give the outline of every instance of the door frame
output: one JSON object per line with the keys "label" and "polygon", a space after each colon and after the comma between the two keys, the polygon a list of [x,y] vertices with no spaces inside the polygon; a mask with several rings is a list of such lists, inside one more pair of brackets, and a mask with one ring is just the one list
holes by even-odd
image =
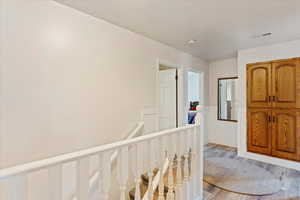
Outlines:
{"label": "door frame", "polygon": [[183,117],[182,105],[184,105],[181,97],[183,97],[182,93],[183,91],[183,71],[182,67],[178,64],[175,64],[171,62],[161,59],[157,59],[156,70],[155,68],[156,74],[156,105],[158,116],[157,123],[158,129],[159,127],[159,121],[160,111],[159,107],[160,103],[160,88],[159,75],[159,71],[160,65],[164,65],[169,67],[176,68],[177,72],[178,79],[177,80],[177,98],[176,102],[177,106],[177,113],[176,115],[178,128],[179,127],[183,125]]}
{"label": "door frame", "polygon": [[183,126],[187,124],[188,122],[187,118],[188,114],[189,107],[188,96],[188,73],[189,71],[199,73],[200,80],[199,81],[199,86],[200,84],[199,91],[200,97],[199,102],[200,108],[204,109],[205,98],[204,97],[204,72],[201,70],[196,69],[192,67],[186,67],[180,64],[173,63],[167,60],[162,59],[158,58],[156,64],[155,70],[156,76],[156,93],[155,91],[156,97],[156,101],[155,99],[157,114],[157,129],[158,131],[159,123],[159,115],[160,111],[159,110],[160,98],[159,77],[159,66],[161,65],[165,65],[171,67],[176,68],[178,73],[178,97],[177,95],[178,103],[178,127]]}
{"label": "door frame", "polygon": [[192,72],[200,74],[199,75],[199,105],[203,110],[205,101],[204,94],[204,72],[200,70],[197,70],[191,67],[186,69],[186,100],[185,98],[186,106],[185,116],[189,115],[188,114],[189,108],[188,93],[188,72]]}

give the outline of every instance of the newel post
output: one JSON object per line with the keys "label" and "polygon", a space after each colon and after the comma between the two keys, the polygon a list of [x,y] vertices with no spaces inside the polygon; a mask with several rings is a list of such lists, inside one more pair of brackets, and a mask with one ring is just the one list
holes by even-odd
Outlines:
{"label": "newel post", "polygon": [[200,125],[196,128],[197,146],[197,153],[198,157],[196,160],[196,178],[197,176],[196,188],[198,188],[198,190],[196,192],[197,200],[202,200],[203,198],[203,174],[204,154],[204,133],[205,135],[204,129],[205,123],[204,112],[204,106],[200,106],[200,104],[197,108],[198,113],[197,113],[195,121],[196,125]]}

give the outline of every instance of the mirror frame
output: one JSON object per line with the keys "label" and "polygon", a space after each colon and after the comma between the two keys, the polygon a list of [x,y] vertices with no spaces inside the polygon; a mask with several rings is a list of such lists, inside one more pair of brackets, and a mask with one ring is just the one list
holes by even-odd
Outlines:
{"label": "mirror frame", "polygon": [[235,79],[239,79],[238,78],[237,76],[233,77],[230,77],[218,78],[217,85],[218,89],[217,90],[217,96],[218,100],[217,103],[218,101],[217,108],[217,120],[223,121],[234,122],[238,122],[238,120],[237,120],[221,119],[219,116],[219,108],[220,102],[219,91],[220,93],[219,88],[219,84],[221,80]]}

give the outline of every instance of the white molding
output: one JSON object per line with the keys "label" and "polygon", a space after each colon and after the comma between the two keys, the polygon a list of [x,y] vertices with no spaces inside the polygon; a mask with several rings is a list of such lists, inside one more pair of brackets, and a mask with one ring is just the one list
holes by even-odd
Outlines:
{"label": "white molding", "polygon": [[[171,67],[176,68],[178,73],[178,125],[181,126],[185,124],[184,121],[184,109],[182,109],[185,103],[184,102],[184,93],[186,90],[186,89],[184,85],[184,72],[185,70],[183,66],[179,64],[173,63],[169,61],[162,59],[158,58],[157,60],[156,67],[156,106],[158,113],[158,117],[160,114],[159,106],[160,102],[160,97],[159,78],[159,69],[160,65],[165,65]],[[159,120],[158,122],[158,129],[159,127]]]}
{"label": "white molding", "polygon": [[[89,179],[89,195],[92,196],[93,196],[93,192],[97,190],[98,179],[99,175],[99,171],[96,171]],[[144,122],[139,122],[136,127],[129,135],[124,141],[129,140],[135,137],[140,136],[143,134]],[[112,154],[111,159],[111,163],[114,163],[116,160],[118,155],[118,151],[116,151]],[[72,195],[71,200],[75,200],[77,199],[75,195]]]}
{"label": "white molding", "polygon": [[105,152],[113,150],[130,144],[134,144],[167,135],[172,134],[176,132],[180,132],[198,126],[196,125],[190,125],[177,128],[160,131],[155,133],[134,138],[127,140],[98,146],[70,153],[64,154],[46,159],[31,162],[26,164],[18,165],[13,167],[2,169],[0,171],[0,180],[9,177],[40,170],[59,164],[75,161],[75,160],[86,156],[90,156],[95,155],[101,152]]}
{"label": "white molding", "polygon": [[[186,69],[187,72],[192,72],[199,73],[199,86],[200,84],[199,91],[200,96],[199,103],[202,108],[205,104],[204,91],[204,83],[205,85],[204,76],[204,72],[198,69],[190,68],[191,67],[187,68]],[[187,87],[188,89],[188,79],[186,85]],[[187,102],[188,104],[188,99]],[[208,73],[207,75],[209,75]]]}
{"label": "white molding", "polygon": [[265,155],[248,152],[240,152],[238,155],[238,156],[259,161],[264,162],[275,165],[283,167],[285,167],[296,170],[300,170],[300,167],[299,162],[282,159],[269,156],[265,156]]}
{"label": "white molding", "polygon": [[157,108],[145,108],[141,113],[141,121],[145,122],[144,123],[144,134],[147,134],[158,131],[159,129],[159,120]]}
{"label": "white molding", "polygon": [[195,200],[203,200],[205,199],[201,196],[197,197],[196,196]]}
{"label": "white molding", "polygon": [[[162,59],[158,58],[156,64],[156,106],[158,117],[159,115],[160,91],[159,88],[159,68],[160,64],[176,68],[178,71],[178,122],[179,126],[183,126],[183,125],[187,124],[187,115],[189,107],[188,100],[188,71],[196,72],[199,73],[200,77],[200,83],[199,81],[200,87],[200,98],[199,102],[202,107],[204,107],[205,103],[205,86],[204,88],[205,80],[204,73],[202,70],[193,68],[194,67],[186,67],[180,64],[173,63],[169,61]],[[158,122],[158,128],[159,126],[159,120]]]}

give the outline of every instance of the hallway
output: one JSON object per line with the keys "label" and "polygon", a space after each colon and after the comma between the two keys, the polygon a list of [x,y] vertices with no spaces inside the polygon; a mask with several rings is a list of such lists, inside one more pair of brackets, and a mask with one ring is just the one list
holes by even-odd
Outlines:
{"label": "hallway", "polygon": [[[208,183],[204,182],[204,194],[207,200],[211,200],[209,199],[216,200],[300,200],[300,172],[294,171],[296,170],[287,169],[273,165],[260,162],[252,160],[247,160],[251,163],[264,168],[275,175],[277,177],[281,179],[279,180],[284,180],[284,184],[286,187],[285,191],[282,190],[277,193],[272,195],[260,196],[252,196],[239,194],[223,190]],[[232,158],[238,160],[246,160],[248,159],[238,158],[237,153],[235,148],[228,147],[215,144],[209,144],[205,146],[204,155],[205,159],[213,157],[219,157]],[[285,171],[286,175],[283,175]]]}

